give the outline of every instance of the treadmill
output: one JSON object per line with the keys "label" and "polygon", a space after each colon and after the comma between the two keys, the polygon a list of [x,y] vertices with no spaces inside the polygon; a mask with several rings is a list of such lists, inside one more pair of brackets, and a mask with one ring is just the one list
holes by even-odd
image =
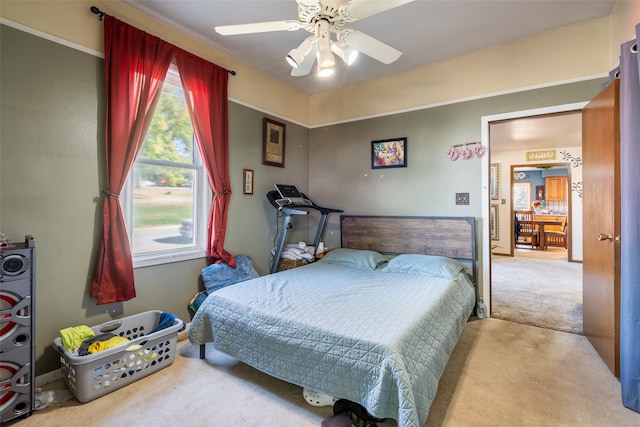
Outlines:
{"label": "treadmill", "polygon": [[[267,193],[267,198],[272,205],[278,210],[283,212],[285,216],[282,233],[277,246],[275,254],[270,267],[270,273],[275,273],[277,269],[289,229],[293,228],[292,221],[293,216],[298,215],[308,215],[311,209],[319,211],[321,215],[314,241],[314,259],[326,224],[327,216],[331,213],[342,213],[344,210],[322,207],[316,204],[303,193],[299,193],[295,187],[289,185],[285,186],[280,185],[280,188],[285,188],[290,191],[294,189],[295,193],[290,194],[294,197],[283,197],[280,191],[274,190]],[[275,188],[279,188],[278,183]]]}

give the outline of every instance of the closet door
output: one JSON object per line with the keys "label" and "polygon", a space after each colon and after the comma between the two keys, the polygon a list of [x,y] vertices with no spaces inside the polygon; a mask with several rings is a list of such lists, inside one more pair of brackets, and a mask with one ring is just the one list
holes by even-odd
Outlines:
{"label": "closet door", "polygon": [[583,332],[614,375],[619,377],[620,343],[620,194],[619,104],[619,80],[614,80],[593,99],[583,110],[583,219]]}

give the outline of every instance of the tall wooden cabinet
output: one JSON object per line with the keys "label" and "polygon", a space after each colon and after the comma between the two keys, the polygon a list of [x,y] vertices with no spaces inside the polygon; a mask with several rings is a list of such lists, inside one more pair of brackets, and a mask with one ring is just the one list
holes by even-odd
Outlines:
{"label": "tall wooden cabinet", "polygon": [[547,201],[567,201],[567,176],[554,176],[545,178],[546,198]]}

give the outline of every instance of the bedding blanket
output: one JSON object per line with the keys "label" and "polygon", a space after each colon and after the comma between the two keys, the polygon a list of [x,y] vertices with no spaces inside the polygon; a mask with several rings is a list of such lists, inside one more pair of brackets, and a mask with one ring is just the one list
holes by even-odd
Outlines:
{"label": "bedding blanket", "polygon": [[226,287],[210,294],[194,317],[189,333],[190,341],[195,344],[213,342],[216,348],[274,377],[325,394],[358,402],[376,417],[397,419],[399,427],[421,427],[425,422],[443,370],[475,303],[475,289],[466,274],[462,271],[455,280],[418,274],[386,273],[382,269],[368,270],[317,262],[309,265],[258,278]]}

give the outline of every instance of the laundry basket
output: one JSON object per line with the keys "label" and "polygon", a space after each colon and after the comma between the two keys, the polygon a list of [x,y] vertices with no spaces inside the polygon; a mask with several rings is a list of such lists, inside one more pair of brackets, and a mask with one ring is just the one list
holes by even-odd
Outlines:
{"label": "laundry basket", "polygon": [[309,263],[309,261],[305,260],[292,260],[284,258],[280,258],[279,264],[278,265],[276,271],[277,272],[283,271],[303,266]]}
{"label": "laundry basket", "polygon": [[130,339],[128,343],[85,356],[79,356],[64,349],[60,336],[53,341],[60,354],[61,368],[63,379],[68,388],[80,402],[88,402],[130,384],[172,364],[176,349],[178,332],[183,329],[184,324],[182,320],[176,318],[171,326],[156,332],[149,333],[158,325],[162,311],[155,310],[138,314],[105,323],[91,328],[96,335],[108,333]]}

